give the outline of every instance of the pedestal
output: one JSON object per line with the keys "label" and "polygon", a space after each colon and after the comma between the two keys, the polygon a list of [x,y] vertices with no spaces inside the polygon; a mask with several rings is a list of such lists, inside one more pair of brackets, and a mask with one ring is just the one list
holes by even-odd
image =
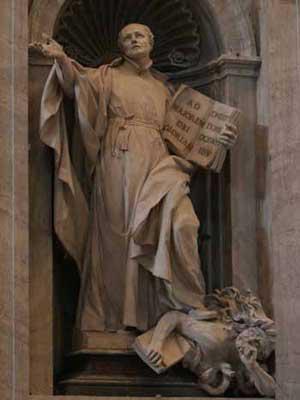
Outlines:
{"label": "pedestal", "polygon": [[124,331],[116,333],[104,332],[83,332],[75,331],[73,337],[73,352],[66,357],[64,372],[56,381],[57,394],[72,395],[117,396],[154,396],[158,395],[167,396],[199,396],[204,393],[198,389],[196,377],[187,370],[183,368],[181,364],[176,365],[164,374],[158,375],[141,360],[132,349],[132,344],[138,332],[132,331]]}
{"label": "pedestal", "polygon": [[64,375],[59,378],[56,386],[58,394],[71,395],[114,396],[174,396],[178,397],[195,396],[200,397],[205,394],[198,389],[196,377],[186,370],[179,364],[175,366],[166,373],[158,375],[142,362],[136,354],[132,353],[106,354],[77,352],[68,356],[66,362],[66,367]]}

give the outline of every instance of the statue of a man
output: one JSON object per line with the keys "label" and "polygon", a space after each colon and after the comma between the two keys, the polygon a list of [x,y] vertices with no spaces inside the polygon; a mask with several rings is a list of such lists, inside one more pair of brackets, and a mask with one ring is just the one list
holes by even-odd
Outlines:
{"label": "statue of a man", "polygon": [[[55,150],[55,229],[64,246],[77,262],[81,275],[81,288],[78,309],[77,328],[83,331],[115,331],[133,327],[143,331],[154,325],[160,316],[169,310],[192,311],[202,318],[209,318],[211,314],[202,304],[205,288],[197,247],[197,235],[199,223],[188,196],[190,175],[194,168],[190,163],[176,156],[170,155],[161,135],[167,109],[172,95],[170,89],[162,75],[151,68],[152,62],[150,56],[154,39],[149,27],[138,24],[132,24],[123,28],[118,38],[122,56],[111,64],[102,66],[97,69],[85,68],[67,56],[61,46],[49,37],[44,44],[34,44],[44,55],[55,59],[55,64],[48,79],[43,96],[41,114],[41,140]],[[63,106],[63,94],[74,99],[75,111],[74,133],[68,137]],[[234,141],[236,135],[230,130],[221,136],[220,141],[229,147]]]}

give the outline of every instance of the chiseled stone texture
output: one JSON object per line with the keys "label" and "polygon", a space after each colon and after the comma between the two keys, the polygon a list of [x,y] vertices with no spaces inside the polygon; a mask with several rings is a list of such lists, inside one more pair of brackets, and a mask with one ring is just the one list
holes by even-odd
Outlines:
{"label": "chiseled stone texture", "polygon": [[1,88],[0,101],[0,169],[1,173],[0,188],[0,302],[0,357],[1,361],[0,376],[0,399],[26,399],[28,392],[28,285],[28,179],[27,168],[28,164],[27,127],[27,1],[3,0],[1,4],[0,23],[0,84]]}
{"label": "chiseled stone texture", "polygon": [[269,0],[264,6],[267,17],[266,21],[269,33],[268,55],[269,59],[270,98],[270,134],[271,156],[272,210],[272,260],[274,271],[274,296],[275,319],[277,323],[279,334],[277,346],[277,360],[278,400],[298,400],[300,396],[299,378],[300,374],[300,353],[299,349],[300,337],[299,321],[300,317],[300,271],[299,267],[300,253],[300,161],[300,141],[299,137],[300,117],[300,49],[299,28],[300,13],[298,1],[287,1]]}

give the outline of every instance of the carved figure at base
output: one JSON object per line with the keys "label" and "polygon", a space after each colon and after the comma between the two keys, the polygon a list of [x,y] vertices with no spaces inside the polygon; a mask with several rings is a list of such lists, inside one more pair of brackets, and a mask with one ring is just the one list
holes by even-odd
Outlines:
{"label": "carved figure at base", "polygon": [[[168,360],[178,356],[178,351],[175,345],[171,345],[170,336],[175,344],[174,338],[185,340],[190,346],[181,345],[182,352],[181,357],[184,366],[192,371],[198,378],[199,388],[212,395],[222,395],[230,388],[248,396],[258,394],[270,397],[275,395],[275,382],[270,364],[270,357],[274,351],[275,345],[275,335],[274,322],[267,318],[258,299],[250,293],[243,295],[235,288],[227,288],[206,297],[206,301],[208,308],[217,312],[218,316],[214,321],[199,321],[193,316],[176,311],[166,313],[151,332],[151,338],[145,348],[144,359],[154,370],[159,371],[168,369]],[[134,348],[138,344],[138,354],[141,354],[141,345],[147,338],[147,333],[137,339]]]}

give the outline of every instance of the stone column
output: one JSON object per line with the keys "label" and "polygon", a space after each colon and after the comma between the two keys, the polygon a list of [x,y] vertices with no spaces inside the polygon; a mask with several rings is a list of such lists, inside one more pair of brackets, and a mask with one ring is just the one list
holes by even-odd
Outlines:
{"label": "stone column", "polygon": [[0,275],[0,356],[1,362],[0,385],[0,398],[4,400],[26,399],[29,393],[28,382],[28,236],[28,151],[27,108],[27,0],[2,0],[0,16],[0,127],[0,169],[1,173],[0,184]]}
{"label": "stone column", "polygon": [[227,212],[230,218],[230,229],[228,233],[231,237],[232,279],[232,284],[238,288],[245,290],[250,289],[254,292],[258,292],[258,280],[256,234],[256,195],[255,191],[256,183],[255,170],[256,166],[255,153],[255,136],[257,121],[256,92],[257,77],[260,69],[260,60],[256,57],[236,57],[225,59],[221,66],[224,77],[223,90],[224,101],[228,104],[238,107],[243,113],[240,129],[240,136],[235,147],[231,150],[230,159],[230,208]]}
{"label": "stone column", "polygon": [[30,51],[29,60],[29,91],[28,95],[29,109],[29,138],[30,146],[29,169],[29,191],[30,199],[29,203],[30,217],[29,227],[30,233],[30,297],[29,301],[30,319],[30,391],[37,395],[49,395],[53,393],[53,381],[54,367],[53,362],[55,350],[53,341],[54,331],[54,315],[58,317],[61,312],[54,304],[53,291],[53,245],[52,241],[53,233],[52,221],[53,217],[52,210],[52,204],[53,156],[51,152],[41,141],[39,137],[39,120],[42,91],[51,67],[43,58]]}
{"label": "stone column", "polygon": [[195,86],[200,88],[209,87],[209,94],[228,104],[232,105],[242,110],[243,114],[240,137],[236,145],[230,153],[228,167],[229,179],[222,174],[217,178],[220,192],[223,196],[217,205],[220,218],[223,222],[218,247],[218,255],[220,262],[220,269],[223,269],[224,281],[226,285],[232,284],[240,289],[250,289],[254,292],[258,292],[258,278],[256,238],[256,175],[255,136],[257,120],[256,87],[261,62],[259,58],[253,56],[249,57],[225,54],[201,70]]}
{"label": "stone column", "polygon": [[300,88],[300,2],[296,0],[262,0],[261,4],[263,12],[264,23],[268,25],[268,63],[270,116],[269,127],[271,166],[272,214],[272,266],[274,273],[274,289],[273,293],[276,323],[278,328],[277,355],[277,377],[278,387],[277,400],[296,400],[300,398],[300,353],[299,349],[300,337],[300,269],[299,265],[300,255]]}

